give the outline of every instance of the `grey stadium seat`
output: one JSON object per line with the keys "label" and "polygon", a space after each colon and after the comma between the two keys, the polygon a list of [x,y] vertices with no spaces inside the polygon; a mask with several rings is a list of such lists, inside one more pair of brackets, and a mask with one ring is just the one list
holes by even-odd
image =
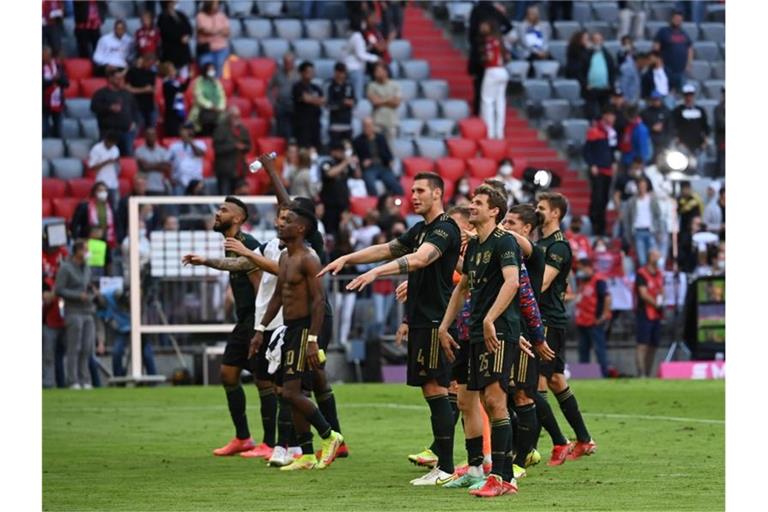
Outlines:
{"label": "grey stadium seat", "polygon": [[580,85],[578,81],[573,79],[561,79],[557,80],[553,80],[551,84],[556,97],[559,98],[568,100],[572,107],[578,107],[584,104],[583,98],[581,96]]}
{"label": "grey stadium seat", "polygon": [[90,109],[91,100],[87,98],[71,98],[66,101],[66,116],[77,119],[83,119],[96,117]]}
{"label": "grey stadium seat", "polygon": [[424,60],[409,60],[401,63],[401,67],[405,78],[416,80],[424,80],[429,78],[430,74],[430,67],[428,61]]}
{"label": "grey stadium seat", "polygon": [[393,60],[402,61],[411,60],[412,50],[411,42],[407,40],[398,39],[391,42],[388,47],[389,53]]}
{"label": "grey stadium seat", "polygon": [[249,38],[240,38],[231,40],[232,49],[234,54],[241,58],[246,59],[257,57],[260,55],[260,46],[257,40]]}
{"label": "grey stadium seat", "polygon": [[447,80],[436,79],[434,80],[424,80],[419,83],[422,95],[426,98],[436,100],[443,100],[448,98],[449,92],[449,86]]}
{"label": "grey stadium seat", "polygon": [[399,79],[394,81],[399,84],[401,92],[401,97],[403,101],[409,101],[418,98],[418,86],[416,81],[405,79]]}
{"label": "grey stadium seat", "polygon": [[116,1],[107,1],[107,10],[110,17],[117,18],[127,18],[135,15],[135,11],[134,7],[134,2]]}
{"label": "grey stadium seat", "polygon": [[586,140],[586,134],[589,127],[589,122],[584,119],[566,119],[562,121],[562,125],[564,132],[564,137],[567,142],[570,154],[578,153]]}
{"label": "grey stadium seat", "polygon": [[321,46],[318,41],[311,39],[299,39],[292,42],[292,46],[297,60],[312,60],[319,59],[321,54]]}
{"label": "grey stadium seat", "polygon": [[472,2],[449,2],[448,5],[449,21],[459,24],[467,25],[470,15],[473,6]]}
{"label": "grey stadium seat", "polygon": [[65,139],[76,138],[80,137],[80,126],[77,119],[72,119],[64,117],[61,124],[61,136]]}
{"label": "grey stadium seat", "polygon": [[635,48],[637,52],[643,53],[647,53],[651,51],[652,50],[653,42],[649,40],[645,40],[647,41],[636,41],[635,44]]}
{"label": "grey stadium seat", "polygon": [[707,80],[703,82],[703,90],[706,95],[708,99],[720,99],[721,95],[721,90],[725,85],[725,80]]}
{"label": "grey stadium seat", "polygon": [[338,61],[343,60],[343,55],[344,49],[347,43],[346,39],[329,39],[322,41],[324,57]]}
{"label": "grey stadium seat", "polygon": [[100,140],[100,134],[97,120],[94,118],[87,118],[85,119],[80,119],[80,132],[84,138],[88,138],[92,140]]}
{"label": "grey stadium seat", "polygon": [[60,158],[64,157],[65,152],[65,148],[64,144],[62,140],[57,138],[44,138],[42,141],[42,157],[47,159]]}
{"label": "grey stadium seat", "polygon": [[[558,62],[561,67],[565,67],[567,60],[567,41],[551,41],[549,45],[549,50],[552,58]],[[515,62],[521,62],[519,61],[512,61]],[[522,61],[526,62],[527,65],[527,61]]]}
{"label": "grey stadium seat", "polygon": [[646,23],[645,30],[647,39],[652,40],[656,37],[657,34],[660,29],[669,25],[669,21],[647,21]]}
{"label": "grey stadium seat", "polygon": [[243,36],[243,30],[242,25],[239,19],[235,18],[230,18],[230,34],[229,38],[231,39],[238,38]]}
{"label": "grey stadium seat", "polygon": [[651,19],[659,21],[662,21],[666,24],[668,24],[672,13],[675,8],[675,2],[650,2],[651,14]]}
{"label": "grey stadium seat", "polygon": [[548,99],[542,101],[542,106],[544,110],[544,116],[547,121],[554,122],[560,122],[566,119],[570,115],[571,107],[569,101],[565,99],[561,99]]}
{"label": "grey stadium seat", "polygon": [[533,80],[525,80],[523,83],[526,99],[530,101],[540,102],[546,99],[550,99],[552,95],[550,84],[548,81],[539,79]]}
{"label": "grey stadium seat", "polygon": [[505,67],[510,76],[510,80],[516,82],[520,82],[524,81],[527,77],[530,66],[529,62],[520,60],[518,61],[511,61],[507,63]]}
{"label": "grey stadium seat", "polygon": [[440,118],[436,119],[427,120],[427,133],[429,137],[448,138],[452,136],[456,126],[456,121],[444,118]]}
{"label": "grey stadium seat", "polygon": [[76,158],[82,160],[87,160],[89,156],[90,150],[94,143],[91,139],[71,139],[66,142],[67,150],[67,155],[72,158]]}
{"label": "grey stadium seat", "polygon": [[54,177],[62,179],[68,179],[81,178],[83,175],[83,165],[81,160],[73,158],[57,158],[51,160],[52,169]]}
{"label": "grey stadium seat", "polygon": [[725,42],[725,25],[722,23],[711,23],[701,23],[700,27],[703,39],[708,41],[712,41],[718,43]]}
{"label": "grey stadium seat", "polygon": [[402,138],[414,139],[421,136],[424,126],[424,121],[416,118],[408,118],[404,119],[401,119],[398,128],[398,136]]}
{"label": "grey stadium seat", "polygon": [[539,60],[533,62],[534,71],[536,78],[547,78],[551,79],[556,78],[559,70],[560,65],[558,61],[554,60]]}
{"label": "grey stadium seat", "polygon": [[353,110],[353,115],[355,118],[362,119],[371,115],[372,113],[372,105],[369,100],[363,99],[357,102]]}
{"label": "grey stadium seat", "polygon": [[388,67],[390,75],[390,78],[394,79],[395,78],[405,78],[401,71],[401,67],[397,60],[393,60],[389,63]]}
{"label": "grey stadium seat", "polygon": [[554,33],[557,39],[564,41],[569,41],[572,35],[582,29],[580,22],[576,21],[570,21],[560,20],[558,21],[554,21],[553,25],[554,27]]}
{"label": "grey stadium seat", "polygon": [[254,2],[251,0],[230,0],[228,3],[230,16],[237,17],[246,17],[252,15],[253,6]]}
{"label": "grey stadium seat", "polygon": [[703,99],[696,101],[696,105],[697,105],[705,110],[707,117],[707,122],[711,128],[714,124],[714,110],[719,103],[719,99]]}
{"label": "grey stadium seat", "polygon": [[691,78],[695,79],[700,81],[709,79],[711,73],[711,69],[709,61],[697,60],[692,61],[690,73]]}
{"label": "grey stadium seat", "polygon": [[285,53],[289,51],[289,42],[283,39],[272,38],[261,40],[262,54],[277,61],[280,61]]}
{"label": "grey stadium seat", "polygon": [[717,61],[711,63],[712,78],[724,80],[725,78],[725,61]]}
{"label": "grey stadium seat", "polygon": [[309,20],[303,20],[307,38],[322,41],[332,37],[332,25],[329,19],[311,19]]}
{"label": "grey stadium seat", "polygon": [[[349,28],[350,22],[348,19],[335,19],[333,21],[335,37],[343,37],[348,36],[349,32]],[[345,8],[342,4],[342,8],[345,9]]]}
{"label": "grey stadium seat", "polygon": [[334,67],[336,63],[334,60],[326,59],[319,59],[314,61],[313,61],[315,72],[315,76],[320,79],[324,81],[329,79],[333,77],[334,71]]}
{"label": "grey stadium seat", "polygon": [[447,153],[443,139],[429,138],[416,138],[415,143],[420,156],[427,158],[436,159],[444,157]]}
{"label": "grey stadium seat", "polygon": [[688,34],[692,42],[697,42],[700,38],[699,27],[696,23],[690,22],[684,22],[682,25],[683,30]]}
{"label": "grey stadium seat", "polygon": [[714,61],[720,59],[720,53],[716,42],[708,41],[700,41],[693,44],[694,52],[694,58],[700,60]]}
{"label": "grey stadium seat", "polygon": [[245,28],[245,32],[248,37],[261,39],[272,38],[273,32],[272,23],[266,19],[245,19],[243,21]]}
{"label": "grey stadium seat", "polygon": [[408,103],[404,101],[401,101],[396,111],[398,119],[402,119],[404,118],[411,117],[409,114]]}
{"label": "grey stadium seat", "polygon": [[125,19],[126,27],[128,34],[135,34],[141,27],[141,22],[140,18],[136,17],[133,17]]}
{"label": "grey stadium seat", "polygon": [[392,146],[392,152],[395,157],[399,159],[409,158],[415,155],[415,151],[414,146],[412,141],[408,139],[398,138],[394,140]]}
{"label": "grey stadium seat", "polygon": [[297,19],[276,19],[274,22],[276,37],[278,38],[285,39],[292,41],[303,37],[303,29],[301,21]]}
{"label": "grey stadium seat", "polygon": [[194,0],[180,0],[177,4],[176,9],[184,13],[190,20],[194,19],[196,13],[195,2]]}
{"label": "grey stadium seat", "polygon": [[616,2],[605,1],[603,2],[594,2],[592,5],[595,17],[599,20],[611,23],[615,23],[619,21],[619,10]]}
{"label": "grey stadium seat", "polygon": [[272,17],[276,17],[282,15],[283,3],[282,1],[257,1],[258,12],[261,16]]}
{"label": "grey stadium seat", "polygon": [[584,28],[591,33],[596,32],[600,32],[603,36],[605,40],[611,40],[615,38],[615,33],[612,27],[608,22],[600,21],[590,21],[584,23]]}
{"label": "grey stadium seat", "polygon": [[43,178],[50,177],[51,175],[50,162],[46,159],[42,159],[42,176]]}
{"label": "grey stadium seat", "polygon": [[621,47],[620,41],[616,40],[610,41],[605,41],[603,46],[609,53],[614,59],[615,63],[617,60],[617,54]]}
{"label": "grey stadium seat", "polygon": [[578,1],[573,3],[572,14],[573,19],[582,23],[593,19],[591,7],[590,2]]}
{"label": "grey stadium seat", "polygon": [[457,122],[471,116],[469,104],[465,100],[453,99],[440,101],[442,116],[440,117],[451,119]]}

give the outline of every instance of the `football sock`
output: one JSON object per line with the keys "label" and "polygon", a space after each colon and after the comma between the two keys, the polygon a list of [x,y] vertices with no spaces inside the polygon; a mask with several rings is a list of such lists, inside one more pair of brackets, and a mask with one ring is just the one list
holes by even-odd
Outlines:
{"label": "football sock", "polygon": [[303,455],[314,455],[313,443],[312,438],[312,431],[309,432],[297,433],[297,442],[301,449]]}
{"label": "football sock", "polygon": [[515,437],[516,447],[516,454],[514,463],[521,467],[525,467],[525,461],[528,454],[533,449],[534,441],[533,437],[538,430],[538,421],[535,402],[517,408],[518,418],[518,429]]}
{"label": "football sock", "polygon": [[294,437],[291,407],[290,403],[281,396],[279,399],[279,410],[277,430],[278,432],[278,437],[277,444],[284,447],[296,446]]}
{"label": "football sock", "polygon": [[454,473],[453,455],[454,433],[454,415],[447,395],[435,395],[425,397],[431,411],[432,428],[435,439],[433,445],[437,448],[436,452],[438,456],[438,467],[443,471],[449,473]]}
{"label": "football sock", "polygon": [[568,386],[566,389],[556,395],[558,401],[561,409],[568,422],[576,434],[577,440],[583,442],[587,442],[592,439],[586,427],[578,406],[575,396]]}
{"label": "football sock", "polygon": [[[547,399],[547,392],[538,391],[533,398],[536,405],[536,409],[540,425],[548,432],[551,438],[553,445],[563,445],[568,443],[567,439],[565,438],[560,429],[556,419]],[[535,438],[538,439],[538,432]]]}
{"label": "football sock", "polygon": [[316,429],[321,438],[326,439],[330,434],[332,429],[330,425],[319,409],[315,407],[313,412],[308,416],[306,416],[306,420]]}
{"label": "football sock", "polygon": [[458,399],[456,393],[448,393],[448,397],[452,410],[454,418],[454,428],[460,417],[460,412],[457,401]]}
{"label": "football sock", "polygon": [[484,458],[483,451],[483,439],[481,435],[477,437],[465,440],[465,445],[468,457],[468,464],[470,467],[475,466],[482,466]]}
{"label": "football sock", "polygon": [[236,437],[242,440],[250,438],[250,434],[247,422],[246,412],[246,402],[245,393],[241,385],[231,387],[225,386],[225,390],[229,409],[232,420],[236,430]]}
{"label": "football sock", "polygon": [[516,437],[516,432],[512,429],[510,424],[510,433],[509,437],[503,466],[502,477],[505,481],[511,481],[513,477],[513,470],[514,444]]}
{"label": "football sock", "polygon": [[334,394],[332,389],[329,389],[321,393],[315,395],[318,407],[323,416],[326,418],[334,431],[341,433]]}
{"label": "football sock", "polygon": [[263,430],[263,442],[273,448],[275,444],[275,434],[277,418],[277,406],[278,400],[273,388],[259,389],[261,415]]}
{"label": "football sock", "polygon": [[509,418],[491,420],[491,448],[492,466],[491,473],[501,477],[505,479],[505,463],[509,446],[509,442],[511,434],[511,428]]}

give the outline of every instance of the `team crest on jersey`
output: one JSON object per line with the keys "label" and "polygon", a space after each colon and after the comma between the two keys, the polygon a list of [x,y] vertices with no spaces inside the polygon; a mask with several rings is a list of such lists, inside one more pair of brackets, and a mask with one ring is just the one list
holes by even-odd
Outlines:
{"label": "team crest on jersey", "polygon": [[488,264],[490,262],[491,258],[491,252],[489,251],[485,251],[483,254],[482,260],[484,264]]}
{"label": "team crest on jersey", "polygon": [[437,229],[433,231],[434,234],[441,237],[445,239],[448,239],[449,237],[448,233],[444,230],[440,229]]}
{"label": "team crest on jersey", "polygon": [[507,251],[502,255],[502,259],[513,258],[515,257],[515,252],[513,251]]}

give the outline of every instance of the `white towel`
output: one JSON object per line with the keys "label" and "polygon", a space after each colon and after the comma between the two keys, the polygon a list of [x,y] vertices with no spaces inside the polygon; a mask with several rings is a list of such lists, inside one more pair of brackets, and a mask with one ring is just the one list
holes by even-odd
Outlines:
{"label": "white towel", "polygon": [[273,332],[268,345],[265,357],[269,364],[268,369],[268,374],[274,374],[281,365],[282,347],[284,340],[284,336],[287,329],[284,325],[276,328]]}

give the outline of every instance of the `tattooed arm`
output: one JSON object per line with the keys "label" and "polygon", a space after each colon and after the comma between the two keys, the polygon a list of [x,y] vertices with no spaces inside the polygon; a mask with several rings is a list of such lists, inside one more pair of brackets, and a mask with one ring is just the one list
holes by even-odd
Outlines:
{"label": "tattooed arm", "polygon": [[339,273],[345,265],[352,264],[358,264],[373,263],[385,260],[391,260],[405,255],[409,253],[410,249],[396,239],[387,243],[374,245],[358,251],[340,257],[327,265],[319,274],[319,277],[329,272],[335,275]]}
{"label": "tattooed arm", "polygon": [[248,258],[241,256],[236,257],[214,258],[207,258],[191,254],[183,256],[182,261],[184,265],[205,266],[223,271],[236,272],[247,272],[257,268]]}
{"label": "tattooed arm", "polygon": [[438,259],[441,255],[440,250],[433,244],[426,242],[421,245],[417,251],[400,257],[383,265],[374,268],[351,281],[347,287],[347,290],[361,290],[368,284],[372,282],[379,277],[402,274],[406,274],[413,271],[426,267]]}

